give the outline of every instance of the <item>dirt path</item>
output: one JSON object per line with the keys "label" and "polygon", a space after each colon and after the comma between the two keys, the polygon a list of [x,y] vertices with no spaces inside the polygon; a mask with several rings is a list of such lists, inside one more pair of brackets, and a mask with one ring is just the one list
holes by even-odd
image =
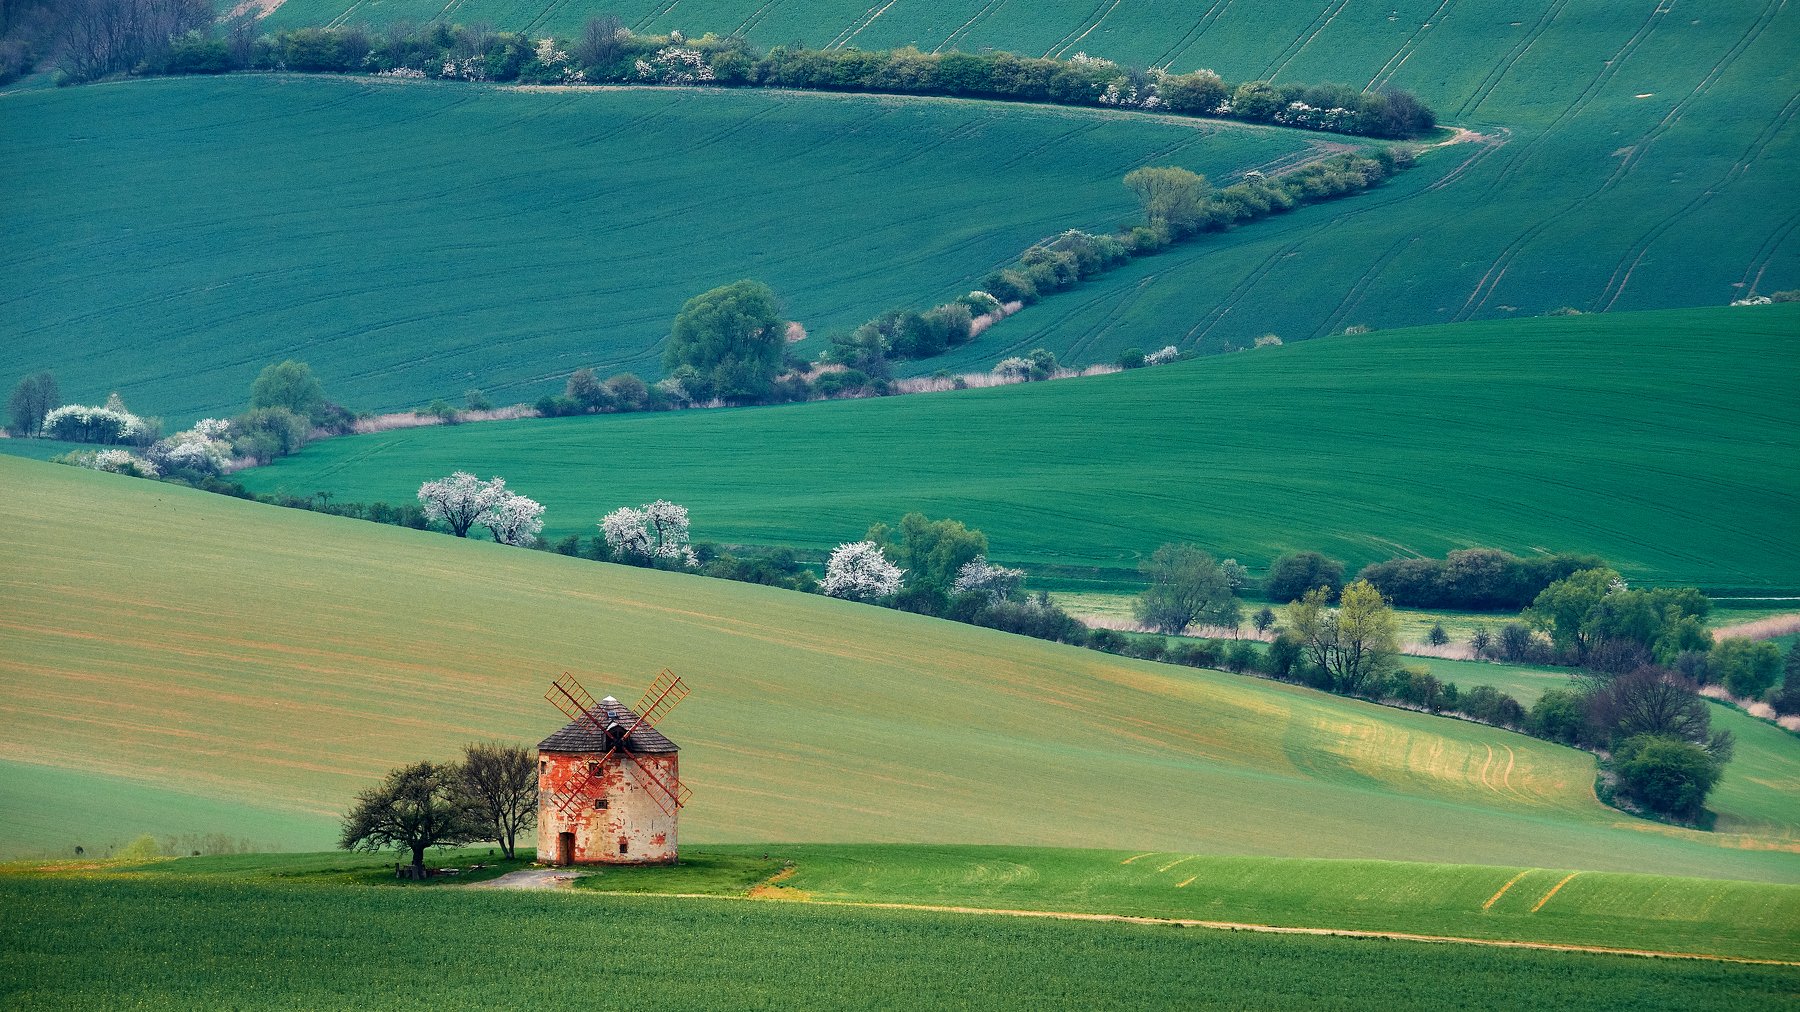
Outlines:
{"label": "dirt path", "polygon": [[467,889],[531,890],[568,889],[576,879],[582,877],[582,873],[560,868],[528,868],[511,872],[494,879],[467,884]]}

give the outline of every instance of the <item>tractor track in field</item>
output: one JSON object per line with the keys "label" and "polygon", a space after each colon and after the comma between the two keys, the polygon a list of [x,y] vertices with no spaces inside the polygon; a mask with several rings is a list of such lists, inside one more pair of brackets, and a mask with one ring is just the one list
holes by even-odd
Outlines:
{"label": "tractor track in field", "polygon": [[1427,30],[1440,22],[1447,9],[1454,5],[1457,0],[1441,0],[1439,5],[1377,72],[1367,84],[1364,91],[1375,91],[1391,82],[1393,77],[1417,50],[1417,46]]}
{"label": "tractor track in field", "polygon": [[[1300,926],[1283,926],[1205,919],[1026,909],[976,907],[956,905],[803,898],[776,890],[765,890],[756,895],[595,890],[592,896],[626,896],[674,899],[775,903],[863,909],[1142,925],[1284,935],[1354,938],[1476,946],[1571,953],[1609,955],[1800,968],[1800,961],[1649,949],[1484,938],[1377,930]],[[1571,875],[1555,885],[1538,903],[1538,910],[1575,875]]]}
{"label": "tractor track in field", "polygon": [[1173,44],[1152,62],[1152,66],[1166,70],[1201,38],[1230,7],[1233,0],[1211,0],[1210,6],[1202,13],[1197,21]]}

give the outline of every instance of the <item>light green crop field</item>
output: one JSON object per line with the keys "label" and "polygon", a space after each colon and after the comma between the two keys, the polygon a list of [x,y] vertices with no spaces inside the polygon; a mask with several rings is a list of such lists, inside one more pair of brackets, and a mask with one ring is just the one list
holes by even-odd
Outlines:
{"label": "light green crop field", "polygon": [[1136,587],[1135,563],[1163,542],[1185,540],[1259,568],[1284,550],[1318,549],[1351,565],[1473,546],[1598,553],[1631,579],[1719,587],[1792,588],[1800,578],[1800,533],[1776,518],[1800,516],[1800,357],[1794,354],[1800,307],[1779,306],[1480,323],[1338,338],[1102,377],[978,390],[774,408],[511,422],[405,430],[322,442],[240,478],[258,491],[334,492],[340,501],[410,501],[420,482],[461,469],[505,476],[510,486],[547,504],[547,535],[594,534],[598,519],[616,507],[665,497],[690,507],[696,539],[826,549],[911,510],[958,518],[987,532],[994,558]]}
{"label": "light green crop field", "polygon": [[1293,162],[1335,139],[1316,134],[1075,110],[941,100],[659,90],[559,93],[346,79],[261,76],[156,80],[11,95],[0,101],[0,175],[9,196],[0,212],[0,379],[51,367],[68,399],[97,403],[116,388],[136,411],[178,419],[241,410],[258,369],[289,356],[309,361],[338,401],[361,410],[415,406],[478,386],[500,403],[537,398],[578,366],[659,376],[661,343],[684,300],[712,286],[754,276],[777,288],[791,316],[816,332],[850,328],[889,306],[959,295],[1038,238],[1072,226],[1108,230],[1133,212],[1121,176],[1143,163],[1182,164],[1215,178]]}
{"label": "light green crop field", "polygon": [[[684,748],[684,777],[697,791],[682,827],[687,840],[964,843],[1128,847],[1197,853],[1389,859],[1620,871],[1789,882],[1800,880],[1794,793],[1761,803],[1788,816],[1769,833],[1698,833],[1632,819],[1595,801],[1591,756],[1521,736],[1232,675],[1144,663],[891,611],[766,588],[625,568],[278,508],[56,465],[0,457],[0,597],[0,759],[12,763],[0,788],[8,808],[43,794],[20,765],[64,771],[62,825],[5,823],[0,843],[8,853],[57,852],[133,836],[104,806],[133,782],[196,799],[189,832],[222,832],[296,849],[326,846],[351,795],[389,768],[481,737],[533,742],[562,723],[540,696],[550,677],[572,670],[593,690],[630,698],[662,666],[674,667],[695,689],[666,729]],[[311,832],[266,841],[278,815],[310,820]],[[207,808],[222,799],[250,806],[244,829]]]}
{"label": "light green crop field", "polygon": [[948,1007],[1329,1009],[1560,1008],[1583,1009],[1787,1008],[1800,979],[1794,968],[1376,940],[1176,930],[1164,926],[991,917],[724,900],[279,884],[145,876],[141,879],[0,877],[0,994],[10,1008],[229,1007],[239,1008],[406,1007],[629,1007],[834,1009]]}
{"label": "light green crop field", "polygon": [[[689,93],[586,95],[241,78],[148,83],[9,96],[0,106],[4,184],[0,377],[50,367],[84,397],[118,387],[141,409],[179,418],[236,405],[256,367],[286,353],[312,359],[341,401],[362,410],[419,404],[478,385],[505,399],[535,399],[577,367],[654,369],[656,346],[681,299],[719,282],[753,275],[773,284],[815,336],[891,308],[954,297],[1029,241],[1065,227],[1111,227],[1130,213],[1116,177],[1143,161],[1183,163],[1216,176],[1288,158],[1303,141],[1201,128],[1139,123],[1013,106],[918,107],[858,96]],[[1272,332],[1290,341],[1342,330],[1540,314],[1563,305],[1598,311],[1724,304],[1738,296],[1800,286],[1800,192],[1786,182],[1800,151],[1800,64],[1790,58],[1800,9],[1781,0],[1726,0],[1699,8],[1663,0],[1402,0],[1379,6],[1327,0],[1169,5],[1144,2],[761,2],[577,4],[468,0],[449,10],[417,0],[287,0],[270,24],[446,18],[567,34],[592,12],[617,9],[639,29],[744,32],[755,42],[1085,51],[1142,65],[1209,66],[1230,77],[1406,86],[1480,138],[1441,149],[1373,195],[1311,208],[1138,262],[993,328],[962,351],[911,368],[978,368],[1042,344],[1074,362],[1107,361],[1126,346],[1216,349]]]}

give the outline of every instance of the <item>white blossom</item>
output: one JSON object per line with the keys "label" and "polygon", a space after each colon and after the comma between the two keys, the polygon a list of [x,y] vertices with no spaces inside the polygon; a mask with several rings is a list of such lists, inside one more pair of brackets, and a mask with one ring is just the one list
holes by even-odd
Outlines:
{"label": "white blossom", "polygon": [[480,521],[484,514],[507,495],[503,479],[497,477],[484,483],[468,472],[458,471],[447,478],[422,484],[417,494],[428,520],[446,522],[458,537],[464,537],[471,526]]}
{"label": "white blossom", "polygon": [[46,434],[53,438],[81,442],[120,442],[132,439],[143,431],[143,422],[137,415],[125,410],[108,406],[63,405],[46,412],[43,425]]}
{"label": "white blossom", "polygon": [[228,470],[232,457],[232,447],[227,437],[231,424],[223,419],[208,418],[198,421],[193,428],[158,441],[148,449],[147,456],[150,462],[162,470],[186,470],[207,474],[221,474]]}
{"label": "white blossom", "polygon": [[824,594],[845,599],[864,601],[889,595],[897,591],[904,571],[889,562],[879,547],[872,540],[843,544],[833,551],[828,562],[826,575],[820,586]]}
{"label": "white blossom", "polygon": [[987,594],[993,602],[1008,599],[1019,590],[1025,579],[1025,574],[1022,570],[992,565],[986,558],[979,556],[960,567],[951,590],[957,594]]}
{"label": "white blossom", "polygon": [[621,507],[600,520],[599,526],[608,545],[617,556],[645,561],[667,560],[680,562],[688,566],[698,565],[689,541],[690,533],[688,513],[685,507],[665,500],[658,500],[639,508]]}
{"label": "white blossom", "polygon": [[107,472],[154,479],[159,473],[157,467],[147,459],[138,457],[123,449],[114,448],[96,451],[75,451],[55,459],[55,461]]}
{"label": "white blossom", "polygon": [[1169,363],[1178,360],[1180,356],[1180,351],[1175,345],[1169,345],[1147,355],[1145,361],[1147,365],[1155,366]]}
{"label": "white blossom", "polygon": [[1015,356],[1002,360],[994,367],[993,372],[998,375],[1009,378],[1022,379],[1028,378],[1031,371],[1032,363],[1028,359]]}
{"label": "white blossom", "polygon": [[673,45],[662,48],[650,60],[636,59],[634,67],[636,75],[641,79],[672,85],[689,85],[713,81],[715,77],[713,69],[706,61],[704,54],[697,50],[681,46]]}
{"label": "white blossom", "polygon": [[[407,67],[396,67],[391,69],[377,72],[376,76],[403,79],[423,79],[428,76],[423,70]],[[446,64],[446,67],[453,67],[453,64]]]}
{"label": "white blossom", "polygon": [[508,545],[529,546],[535,543],[544,526],[542,518],[545,509],[541,504],[529,498],[507,491],[479,517],[479,522],[489,530],[496,542]]}

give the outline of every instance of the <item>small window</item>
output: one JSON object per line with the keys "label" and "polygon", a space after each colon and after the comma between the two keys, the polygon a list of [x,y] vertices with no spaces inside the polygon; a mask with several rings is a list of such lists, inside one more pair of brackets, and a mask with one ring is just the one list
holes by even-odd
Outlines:
{"label": "small window", "polygon": [[590,761],[587,765],[589,775],[599,775],[601,768],[600,762],[596,761]]}
{"label": "small window", "polygon": [[628,848],[629,844],[627,838],[621,837],[618,842],[618,852],[620,855],[624,855],[628,853]]}
{"label": "small window", "polygon": [[593,801],[593,808],[596,810],[605,810],[609,808],[609,803],[607,798],[595,798]]}
{"label": "small window", "polygon": [[540,760],[540,773],[547,771],[548,765],[547,760]]}

